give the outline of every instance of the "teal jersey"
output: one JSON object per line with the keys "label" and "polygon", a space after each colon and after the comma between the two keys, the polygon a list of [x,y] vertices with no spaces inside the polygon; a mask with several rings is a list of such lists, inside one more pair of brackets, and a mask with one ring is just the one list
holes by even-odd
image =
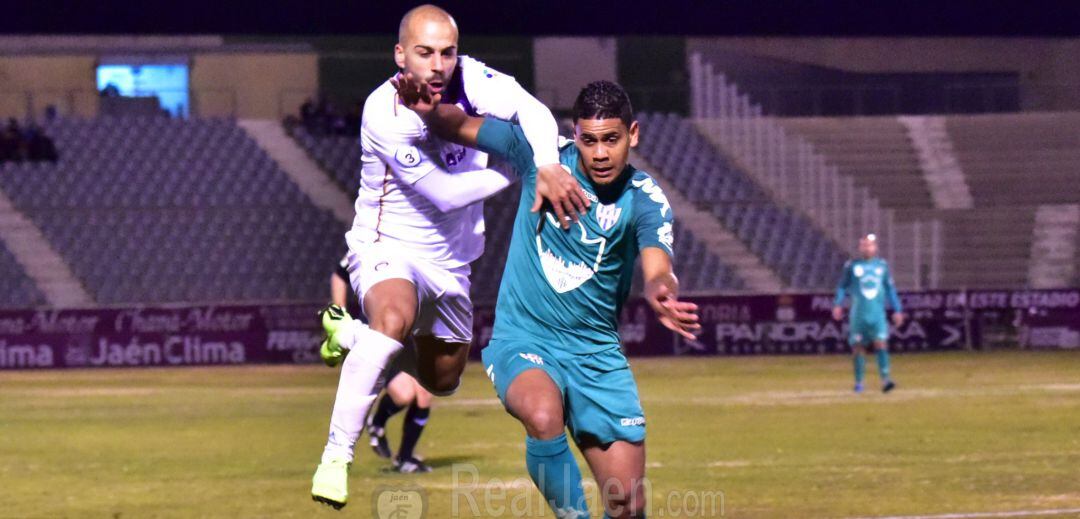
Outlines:
{"label": "teal jersey", "polygon": [[886,302],[888,302],[896,312],[902,312],[902,306],[897,294],[890,269],[886,261],[877,257],[869,259],[858,259],[846,261],[842,276],[836,290],[835,306],[842,305],[846,294],[852,297],[851,319],[862,322],[885,319]]}
{"label": "teal jersey", "polygon": [[498,298],[493,339],[537,342],[573,353],[594,353],[619,346],[618,317],[630,288],[634,266],[640,250],[646,247],[656,247],[673,256],[673,213],[665,195],[651,176],[630,166],[611,185],[597,186],[579,168],[579,153],[573,144],[563,145],[560,151],[560,162],[569,168],[592,202],[589,212],[567,230],[562,229],[551,211],[530,212],[535,200],[536,170],[531,148],[519,126],[489,117],[482,125],[478,138],[480,150],[509,161],[521,175],[522,191]]}

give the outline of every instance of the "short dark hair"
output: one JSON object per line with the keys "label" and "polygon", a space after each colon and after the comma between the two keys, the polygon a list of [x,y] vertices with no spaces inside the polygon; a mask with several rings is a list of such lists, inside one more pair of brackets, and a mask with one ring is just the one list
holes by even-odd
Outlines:
{"label": "short dark hair", "polygon": [[574,104],[573,111],[575,122],[581,119],[596,119],[619,118],[629,127],[634,120],[633,109],[629,97],[624,89],[619,85],[611,81],[599,80],[589,84],[581,90]]}

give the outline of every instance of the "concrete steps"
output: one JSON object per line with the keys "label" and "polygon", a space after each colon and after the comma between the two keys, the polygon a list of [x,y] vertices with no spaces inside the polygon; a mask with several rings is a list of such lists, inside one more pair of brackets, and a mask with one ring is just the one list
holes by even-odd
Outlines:
{"label": "concrete steps", "polygon": [[33,280],[43,294],[48,305],[58,308],[85,307],[92,307],[96,304],[93,298],[57,251],[52,246],[33,222],[17,210],[6,195],[0,191],[0,239],[23,268],[29,278]]}
{"label": "concrete steps", "polygon": [[264,149],[267,153],[284,171],[290,178],[312,201],[317,206],[331,211],[337,219],[347,224],[351,224],[354,216],[354,208],[349,198],[292,138],[288,136],[280,123],[273,120],[242,119],[236,123]]}
{"label": "concrete steps", "polygon": [[836,166],[841,174],[852,178],[857,186],[867,188],[881,203],[883,207],[899,210],[910,209],[929,209],[934,207],[928,187],[922,177],[918,155],[911,145],[904,127],[893,117],[812,117],[778,119],[786,130],[805,139],[827,158],[828,162]]}
{"label": "concrete steps", "polygon": [[641,155],[631,152],[631,161],[634,165],[650,173],[661,187],[678,216],[678,225],[691,231],[697,239],[701,241],[710,252],[718,256],[724,264],[731,266],[739,278],[743,280],[748,290],[760,293],[778,293],[785,287],[780,277],[770,269],[733,234],[726,229],[712,214],[698,208],[677,189],[663,177],[663,173],[646,161]]}

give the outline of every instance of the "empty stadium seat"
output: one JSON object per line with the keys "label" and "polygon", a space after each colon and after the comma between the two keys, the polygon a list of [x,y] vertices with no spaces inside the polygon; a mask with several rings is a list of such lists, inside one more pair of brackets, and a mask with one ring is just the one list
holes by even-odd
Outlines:
{"label": "empty stadium seat", "polygon": [[233,121],[212,119],[118,118],[105,117],[94,119],[60,119],[46,125],[46,131],[55,138],[61,157],[59,163],[5,165],[0,184],[20,211],[30,216],[100,304],[164,302],[226,302],[288,300],[325,301],[329,274],[344,250],[344,226],[327,211],[315,207],[268,156]]}

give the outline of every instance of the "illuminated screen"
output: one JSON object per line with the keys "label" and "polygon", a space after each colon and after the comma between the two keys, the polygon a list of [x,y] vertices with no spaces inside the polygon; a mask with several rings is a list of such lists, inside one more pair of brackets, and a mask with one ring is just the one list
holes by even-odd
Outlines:
{"label": "illuminated screen", "polygon": [[128,65],[109,64],[97,67],[97,89],[102,91],[111,86],[122,96],[134,97],[155,96],[159,98],[161,107],[174,116],[185,117],[189,114],[189,71],[187,65],[177,64],[162,64]]}

